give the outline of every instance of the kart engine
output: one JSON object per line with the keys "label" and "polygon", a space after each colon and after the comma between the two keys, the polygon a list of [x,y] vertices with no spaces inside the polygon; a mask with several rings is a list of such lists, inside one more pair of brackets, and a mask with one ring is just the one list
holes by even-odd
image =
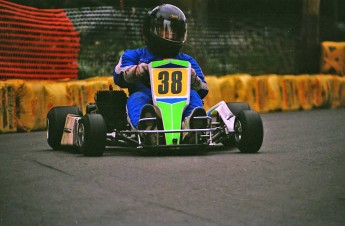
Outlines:
{"label": "kart engine", "polygon": [[90,104],[87,111],[95,111],[95,113],[101,114],[105,121],[108,131],[117,130],[122,130],[128,127],[126,108],[127,97],[126,93],[122,90],[113,90],[110,86],[110,90],[104,90],[98,91],[95,95],[95,99],[96,103],[94,105]]}

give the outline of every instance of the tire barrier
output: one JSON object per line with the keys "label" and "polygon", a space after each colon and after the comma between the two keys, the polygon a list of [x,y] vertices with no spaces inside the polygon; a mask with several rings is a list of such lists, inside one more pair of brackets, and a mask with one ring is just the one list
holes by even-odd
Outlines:
{"label": "tire barrier", "polygon": [[288,75],[280,77],[279,78],[279,84],[282,96],[282,101],[281,110],[285,111],[292,110],[298,110],[300,107],[300,105],[297,92],[297,81],[296,76]]}
{"label": "tire barrier", "polygon": [[320,93],[315,93],[314,96],[315,103],[315,107],[337,108],[345,105],[342,104],[342,103],[344,96],[343,96],[345,91],[344,82],[344,77],[340,77],[329,75],[324,75],[322,76],[316,76],[315,81],[316,79],[316,85],[317,89],[316,90]]}
{"label": "tire barrier", "polygon": [[253,77],[253,101],[252,108],[257,111],[261,112],[265,112],[269,111],[269,101],[268,96],[269,98],[268,81],[268,77],[266,76],[256,76],[258,77]]}
{"label": "tire barrier", "polygon": [[[221,95],[219,99],[220,99],[219,101],[223,100],[226,102],[231,102],[235,101],[236,96],[235,91],[235,83],[234,76],[230,75],[226,75],[218,78],[219,84],[220,95]],[[212,86],[211,84],[210,86]]]}
{"label": "tire barrier", "polygon": [[305,75],[301,75],[296,77],[297,87],[297,93],[300,104],[301,109],[306,110],[312,109],[313,107],[313,80],[311,76]]}
{"label": "tire barrier", "polygon": [[339,83],[339,89],[337,94],[335,95],[338,95],[339,99],[339,107],[345,107],[345,78],[343,77],[338,77],[337,79]]}
{"label": "tire barrier", "polygon": [[331,42],[327,41],[329,42],[322,42],[321,45],[321,73],[329,73],[333,74],[344,75],[345,73],[345,42]]}
{"label": "tire barrier", "polygon": [[86,112],[86,107],[88,103],[88,99],[86,90],[86,86],[87,82],[83,80],[77,80],[75,81],[68,81],[66,84],[67,93],[69,98],[70,98],[71,104],[73,106],[77,106],[82,112],[84,115]]}
{"label": "tire barrier", "polygon": [[16,116],[17,120],[18,131],[29,132],[33,130],[41,130],[46,127],[46,123],[45,96],[44,97],[45,89],[45,82],[36,81],[32,81],[28,82],[23,80],[21,83],[17,83],[16,96],[17,109],[18,109]]}
{"label": "tire barrier", "polygon": [[221,98],[222,98],[222,94],[220,88],[220,81],[218,77],[216,76],[206,76],[205,79],[208,85],[209,91],[209,92],[205,98],[203,100],[205,109],[208,109],[218,103]]}
{"label": "tire barrier", "polygon": [[1,100],[0,111],[0,133],[16,132],[17,130],[16,115],[16,105],[15,90],[15,86],[13,83],[9,83],[5,82],[0,82],[0,96]]}
{"label": "tire barrier", "polygon": [[107,80],[102,78],[103,77],[92,77],[94,78],[85,79],[86,83],[86,87],[87,103],[90,103],[95,102],[95,95],[98,90],[107,90],[109,87],[108,81]]}
{"label": "tire barrier", "polygon": [[[247,74],[237,74],[220,77],[214,76],[205,76],[209,87],[209,93],[204,100],[205,108],[208,109],[223,99],[228,102],[234,101],[239,102],[246,102],[254,109],[260,112],[277,111],[281,110],[285,111],[298,110],[307,110],[315,108],[334,108],[345,107],[345,77],[341,77],[336,75],[300,75],[296,76],[290,75],[271,75],[251,76]],[[0,111],[0,133],[7,133],[21,131],[27,132],[31,131],[42,130],[46,128],[46,113],[54,106],[64,105],[71,106],[76,106],[85,113],[85,109],[87,104],[94,101],[94,95],[99,90],[108,90],[110,85],[116,90],[121,89],[114,84],[111,76],[98,77],[82,80],[49,81],[29,80],[11,79],[0,82],[0,96],[1,100]]]}
{"label": "tire barrier", "polygon": [[268,91],[268,98],[267,96],[268,107],[269,111],[272,111],[281,110],[282,100],[282,95],[280,91],[279,80],[279,76],[275,75],[267,75]]}
{"label": "tire barrier", "polygon": [[339,77],[327,76],[332,80],[331,85],[332,89],[331,90],[332,101],[331,104],[331,108],[335,109],[341,106],[341,92],[345,92],[343,90],[345,87],[341,86],[345,83],[341,83],[342,79],[341,81],[340,77]]}
{"label": "tire barrier", "polygon": [[247,74],[237,74],[235,75],[234,76],[234,80],[235,86],[234,84],[235,96],[235,102],[246,102],[252,107],[253,107],[255,99],[254,97],[253,88],[253,77]]}
{"label": "tire barrier", "polygon": [[315,108],[321,108],[323,107],[327,108],[331,106],[331,84],[329,79],[327,79],[323,76],[315,76],[313,79],[314,86],[313,91],[314,91],[313,96],[313,104]]}
{"label": "tire barrier", "polygon": [[71,98],[68,95],[67,91],[66,84],[65,82],[47,82],[45,83],[44,84],[44,100],[45,104],[44,111],[44,115],[48,115],[47,114],[52,107],[57,106],[66,106],[72,105],[71,100],[70,102]]}

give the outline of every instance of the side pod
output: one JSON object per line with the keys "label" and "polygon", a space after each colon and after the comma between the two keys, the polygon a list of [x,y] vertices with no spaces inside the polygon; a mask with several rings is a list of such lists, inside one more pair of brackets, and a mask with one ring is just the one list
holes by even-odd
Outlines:
{"label": "side pod", "polygon": [[81,117],[73,114],[68,114],[66,118],[65,125],[63,131],[61,142],[61,145],[66,146],[77,146],[78,144],[78,122]]}

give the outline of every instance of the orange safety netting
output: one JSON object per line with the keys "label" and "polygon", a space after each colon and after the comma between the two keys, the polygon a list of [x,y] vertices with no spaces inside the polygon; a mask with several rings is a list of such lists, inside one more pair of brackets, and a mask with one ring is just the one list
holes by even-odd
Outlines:
{"label": "orange safety netting", "polygon": [[78,70],[79,39],[79,35],[63,9],[39,9],[17,4],[4,0],[0,0],[0,79],[13,78],[46,79],[77,78]]}

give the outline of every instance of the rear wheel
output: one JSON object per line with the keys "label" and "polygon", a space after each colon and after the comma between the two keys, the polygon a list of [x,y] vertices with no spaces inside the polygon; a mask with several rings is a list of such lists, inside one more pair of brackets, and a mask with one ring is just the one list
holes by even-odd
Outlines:
{"label": "rear wheel", "polygon": [[262,121],[260,115],[256,111],[250,110],[247,110],[240,112],[236,118],[234,126],[235,134],[234,139],[235,137],[235,143],[239,150],[244,153],[254,153],[258,152],[261,147],[263,140],[263,136],[264,134]]}
{"label": "rear wheel", "polygon": [[251,109],[248,103],[244,102],[228,102],[226,103],[231,112],[236,116],[242,111],[247,110],[251,110]]}
{"label": "rear wheel", "polygon": [[106,134],[107,130],[105,122],[103,116],[99,114],[87,114],[82,117],[79,122],[78,129],[78,139],[80,150],[85,156],[99,156],[103,155],[105,149],[106,141]]}
{"label": "rear wheel", "polygon": [[[231,112],[236,116],[241,112],[247,110],[251,110],[251,109],[248,103],[244,102],[228,102],[226,103]],[[222,144],[225,146],[229,147],[233,147],[235,144],[235,139],[233,135],[231,135],[222,140]]]}
{"label": "rear wheel", "polygon": [[66,118],[68,114],[73,114],[81,116],[82,114],[79,109],[78,107],[72,106],[57,106],[59,107],[54,107],[48,112],[47,117],[47,125],[46,123],[47,129],[47,141],[50,147],[54,149],[54,150],[61,149],[61,140],[65,123]]}

